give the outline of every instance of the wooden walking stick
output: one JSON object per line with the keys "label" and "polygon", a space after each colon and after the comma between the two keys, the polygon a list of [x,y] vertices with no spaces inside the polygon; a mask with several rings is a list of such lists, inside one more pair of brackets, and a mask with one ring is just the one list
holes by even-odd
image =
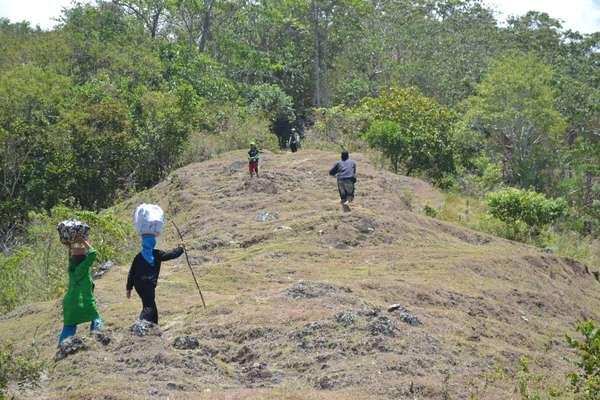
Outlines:
{"label": "wooden walking stick", "polygon": [[[190,270],[195,283],[202,301],[204,309],[206,309],[206,304],[198,283],[191,265],[187,251],[187,250],[184,244],[183,248],[187,263]],[[175,221],[171,220],[172,223],[175,228],[182,243],[183,245],[184,240],[182,235],[178,227],[174,222]]]}

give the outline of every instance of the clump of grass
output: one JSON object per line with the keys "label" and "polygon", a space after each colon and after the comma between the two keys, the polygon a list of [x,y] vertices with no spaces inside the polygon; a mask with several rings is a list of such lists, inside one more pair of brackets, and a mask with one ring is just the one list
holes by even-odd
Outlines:
{"label": "clump of grass", "polygon": [[45,361],[40,359],[33,348],[22,353],[18,354],[11,345],[0,343],[0,400],[6,399],[5,392],[7,387],[10,382],[31,382],[35,383],[39,378],[46,365]]}

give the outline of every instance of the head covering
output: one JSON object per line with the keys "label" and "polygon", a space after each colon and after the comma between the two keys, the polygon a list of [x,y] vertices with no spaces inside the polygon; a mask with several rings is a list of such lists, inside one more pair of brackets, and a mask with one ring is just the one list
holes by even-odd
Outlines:
{"label": "head covering", "polygon": [[256,146],[256,142],[254,141],[253,140],[250,144],[250,146],[256,147],[254,146]]}
{"label": "head covering", "polygon": [[345,151],[342,151],[341,155],[341,159],[344,161],[348,159],[349,158],[349,154],[347,150],[343,150]]}
{"label": "head covering", "polygon": [[153,251],[156,244],[156,240],[155,236],[151,235],[143,235],[141,243],[142,247],[141,253],[144,259],[152,266],[154,266],[154,260]]}

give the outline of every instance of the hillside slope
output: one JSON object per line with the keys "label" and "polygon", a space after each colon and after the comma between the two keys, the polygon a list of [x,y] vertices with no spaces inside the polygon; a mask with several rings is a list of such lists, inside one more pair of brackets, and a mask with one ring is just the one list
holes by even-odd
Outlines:
{"label": "hillside slope", "polygon": [[[362,399],[373,398],[404,399],[517,399],[513,377],[522,356],[530,356],[552,382],[572,367],[563,338],[579,318],[599,318],[600,286],[582,265],[526,246],[460,228],[419,214],[424,204],[439,205],[444,196],[422,181],[382,172],[357,155],[359,177],[357,201],[351,213],[340,212],[334,180],[326,174],[337,155],[318,151],[302,151],[295,154],[264,154],[260,179],[248,179],[244,152],[231,152],[219,158],[180,169],[159,185],[115,207],[127,217],[139,202],[157,202],[181,228],[209,308],[205,312],[183,258],[164,264],[157,292],[161,331],[139,338],[128,330],[142,307],[137,296],[128,301],[123,293],[128,266],[117,266],[95,283],[99,306],[113,341],[105,346],[90,339],[88,349],[56,362],[36,388],[12,388],[23,399]],[[52,358],[61,321],[59,301],[31,305],[0,318],[0,336],[27,347],[34,336],[43,357]],[[178,242],[169,226],[158,246],[164,248]],[[389,313],[390,304],[403,306]]]}

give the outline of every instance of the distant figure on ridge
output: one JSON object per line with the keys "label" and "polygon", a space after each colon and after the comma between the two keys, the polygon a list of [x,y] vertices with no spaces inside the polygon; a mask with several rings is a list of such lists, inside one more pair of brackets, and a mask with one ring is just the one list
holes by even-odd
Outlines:
{"label": "distant figure on ridge", "polygon": [[128,276],[126,286],[126,297],[130,300],[133,287],[142,300],[142,309],[139,319],[158,324],[158,312],[155,300],[155,292],[157,285],[161,266],[161,262],[171,260],[177,258],[182,255],[184,251],[183,244],[172,250],[167,252],[155,249],[156,243],[156,236],[162,232],[164,220],[164,215],[162,210],[159,206],[151,204],[141,204],[136,210],[134,217],[134,221],[137,230],[141,237],[141,250],[135,257],[132,263]]}
{"label": "distant figure on ridge", "polygon": [[290,149],[294,154],[299,149],[300,141],[299,135],[298,134],[295,128],[292,128],[291,135],[290,134],[289,145]]}
{"label": "distant figure on ridge", "polygon": [[59,338],[59,346],[70,337],[75,336],[78,324],[90,322],[90,333],[94,334],[100,331],[102,322],[96,306],[96,300],[94,294],[94,285],[91,274],[91,268],[96,259],[97,252],[92,246],[88,239],[89,225],[77,220],[68,220],[60,223],[57,228],[62,243],[68,247],[69,254],[68,273],[69,284],[63,300],[63,317],[64,325]]}
{"label": "distant figure on ridge", "polygon": [[354,196],[356,179],[356,165],[355,161],[349,159],[349,153],[345,149],[341,154],[341,160],[337,162],[329,172],[330,175],[337,177],[338,188],[342,205],[343,211],[350,211],[349,205],[354,200]]}
{"label": "distant figure on ridge", "polygon": [[251,142],[250,146],[250,150],[248,151],[249,169],[250,177],[253,177],[254,173],[255,173],[258,178],[258,165],[260,156],[260,152],[257,147],[255,142]]}

